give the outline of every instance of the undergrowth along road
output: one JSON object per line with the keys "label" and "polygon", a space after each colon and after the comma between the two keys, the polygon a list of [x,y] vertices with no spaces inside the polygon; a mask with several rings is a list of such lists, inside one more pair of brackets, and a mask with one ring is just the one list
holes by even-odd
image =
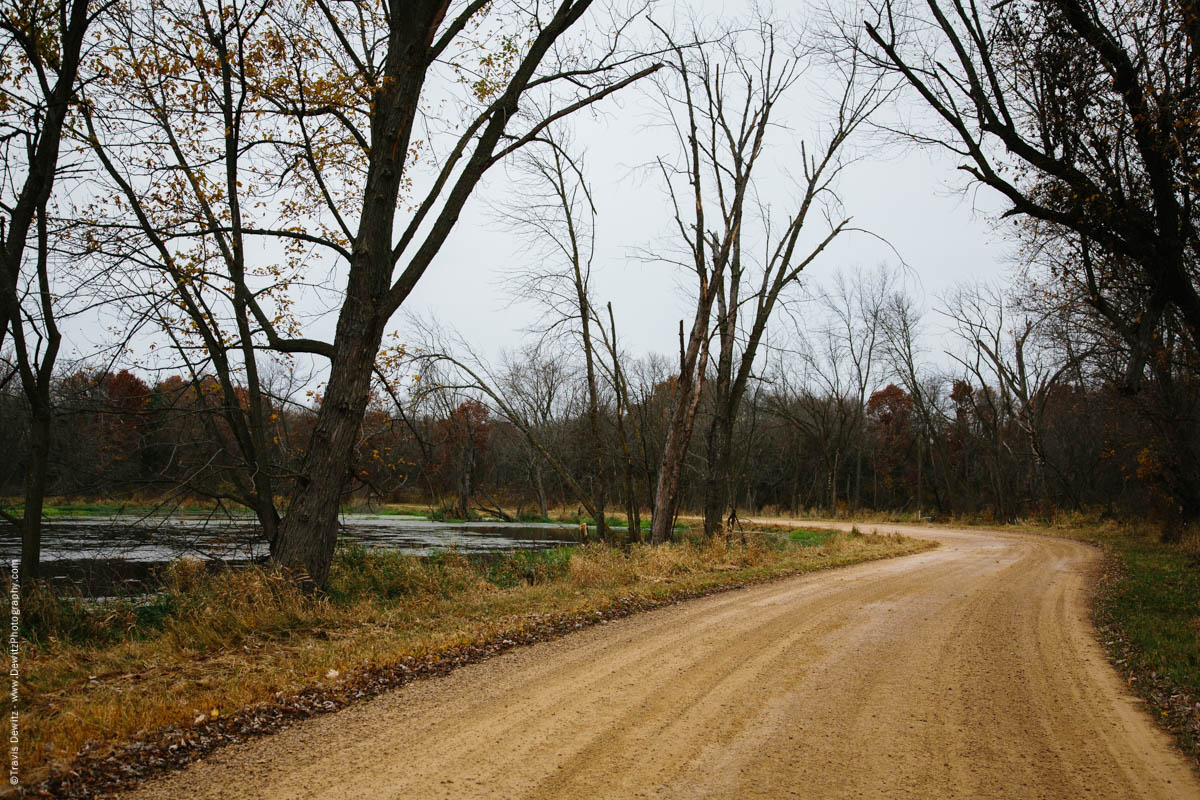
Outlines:
{"label": "undergrowth along road", "polygon": [[51,796],[85,796],[185,762],[223,745],[279,729],[300,719],[355,703],[423,675],[443,674],[448,668],[606,619],[747,583],[924,550],[933,544],[906,538],[828,532],[815,543],[811,535],[794,542],[785,535],[757,534],[706,543],[623,549],[599,545],[513,555],[500,560],[472,561],[453,552],[425,560],[380,551],[348,550],[340,555],[326,595],[307,598],[279,575],[250,569],[210,577],[196,564],[179,563],[167,577],[167,592],[150,602],[120,602],[99,607],[47,596],[37,610],[40,637],[27,655],[26,763],[42,770],[25,775],[24,790]]}

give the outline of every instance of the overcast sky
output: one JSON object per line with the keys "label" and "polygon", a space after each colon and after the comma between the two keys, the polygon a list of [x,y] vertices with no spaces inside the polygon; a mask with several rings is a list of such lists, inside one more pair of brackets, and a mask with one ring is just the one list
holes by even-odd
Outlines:
{"label": "overcast sky", "polygon": [[[969,280],[1007,280],[1006,245],[990,223],[1001,206],[996,196],[970,189],[954,158],[943,150],[902,147],[878,132],[865,132],[846,154],[854,158],[835,184],[844,214],[873,235],[846,233],[808,269],[805,282],[824,282],[838,270],[886,265],[905,274],[910,291],[927,304],[954,284]],[[594,304],[613,303],[622,345],[633,354],[675,351],[679,319],[689,317],[690,285],[678,267],[646,261],[640,254],[669,247],[673,225],[661,176],[646,167],[658,155],[670,156],[679,145],[662,123],[652,83],[647,80],[607,100],[592,114],[575,115],[572,122],[577,149],[582,150],[597,209],[597,256],[593,266]],[[518,199],[504,167],[492,171],[465,210],[460,223],[391,326],[406,338],[405,315],[414,314],[456,328],[471,346],[488,357],[520,344],[540,311],[512,296],[504,281],[528,259],[520,240],[497,219],[497,207]],[[784,127],[771,132],[769,160],[759,168],[759,195],[780,218],[794,211],[797,186],[788,174],[798,172],[800,145],[824,146],[829,92],[839,91],[816,58],[774,116]],[[693,0],[692,6],[709,22],[741,12],[745,3]],[[85,355],[110,334],[89,323],[79,335],[84,344],[71,355]],[[332,286],[344,282],[344,263],[334,268],[322,267],[310,277],[328,275]],[[334,319],[330,316],[307,330],[308,335],[331,338]],[[921,108],[886,108],[887,115],[920,116]],[[811,224],[815,235],[825,234],[824,220],[814,214]],[[942,348],[935,339],[926,344],[933,355]]]}
{"label": "overcast sky", "polygon": [[[967,280],[1007,280],[1006,245],[991,224],[1000,207],[996,195],[970,190],[956,159],[944,151],[885,146],[886,136],[865,132],[853,153],[857,157],[836,183],[845,214],[877,237],[850,232],[809,268],[806,281],[823,281],[840,268],[886,264],[905,271],[912,291],[928,303],[952,285]],[[672,227],[662,180],[645,166],[658,149],[675,147],[666,132],[657,127],[652,86],[648,81],[604,105],[599,116],[577,118],[575,140],[586,153],[587,172],[597,203],[598,252],[595,264],[596,305],[612,300],[624,346],[636,353],[672,351],[689,300],[678,268],[644,261],[638,253],[662,246]],[[408,301],[404,310],[454,325],[472,345],[486,352],[517,345],[538,314],[530,305],[512,301],[503,278],[521,265],[521,243],[497,223],[493,206],[510,195],[511,183],[497,170],[470,205],[454,235]],[[825,73],[816,61],[775,116],[793,130],[777,132],[772,151],[773,169],[762,171],[761,194],[779,215],[794,209],[795,186],[783,172],[798,167],[800,140],[823,144],[821,121]],[[732,13],[744,4],[708,0],[695,5],[709,15]],[[917,108],[886,109],[885,113],[912,115]],[[811,225],[820,230],[824,221],[815,217]]]}

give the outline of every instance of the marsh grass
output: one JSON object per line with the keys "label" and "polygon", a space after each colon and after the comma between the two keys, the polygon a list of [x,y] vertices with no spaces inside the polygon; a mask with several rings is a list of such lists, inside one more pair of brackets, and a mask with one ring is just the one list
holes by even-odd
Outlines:
{"label": "marsh grass", "polygon": [[726,585],[919,551],[933,545],[921,540],[833,533],[816,546],[801,546],[778,534],[749,534],[744,545],[736,537],[655,547],[635,545],[625,549],[596,544],[532,552],[520,551],[493,559],[470,558],[453,551],[423,559],[377,549],[344,548],[338,552],[326,592],[307,596],[276,571],[256,567],[211,574],[197,561],[177,561],[165,574],[162,594],[146,599],[119,599],[98,603],[42,592],[28,599],[29,638],[25,643],[23,752],[34,781],[53,765],[66,766],[83,747],[95,751],[148,736],[169,726],[190,724],[201,715],[223,715],[369,669],[518,631],[549,615],[588,613],[627,598],[650,599],[717,589]]}

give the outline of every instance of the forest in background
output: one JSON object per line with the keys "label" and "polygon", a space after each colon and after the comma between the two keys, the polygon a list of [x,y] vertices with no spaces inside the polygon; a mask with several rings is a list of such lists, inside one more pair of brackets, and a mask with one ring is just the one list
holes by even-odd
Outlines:
{"label": "forest in background", "polygon": [[[1199,393],[1184,372],[1177,386],[1151,383],[1135,394],[1114,387],[1122,353],[1096,338],[1084,338],[1054,309],[1027,309],[989,287],[958,290],[922,319],[913,301],[881,270],[841,276],[833,291],[805,301],[807,319],[824,318],[825,324],[767,360],[736,420],[730,510],[742,515],[778,513],[836,515],[884,511],[941,519],[963,515],[1002,523],[1082,511],[1117,518],[1152,518],[1176,533],[1187,517],[1178,497],[1196,496]],[[585,366],[566,346],[544,345],[513,352],[474,387],[444,357],[426,355],[424,379],[402,397],[377,386],[355,443],[352,476],[345,488],[346,504],[412,503],[461,520],[481,514],[509,519],[546,519],[551,509],[581,506],[581,496],[625,513],[631,502],[644,514],[652,504],[676,375],[667,357],[627,359],[621,363],[621,399],[607,379],[599,398],[601,458],[594,461]],[[210,376],[146,379],[127,369],[82,369],[55,381],[50,496],[172,505],[199,500],[241,507],[235,490],[241,463],[217,381]],[[267,383],[271,446],[266,464],[284,488],[300,462],[316,416],[307,384],[281,369]],[[700,399],[696,440],[688,450],[680,506],[701,513],[711,460],[705,434],[714,423],[711,393]],[[0,493],[19,497],[28,464],[28,427],[17,423],[0,431],[5,453]],[[0,396],[6,420],[28,419],[21,397],[10,390]],[[927,328],[938,328],[945,353],[928,352]]]}

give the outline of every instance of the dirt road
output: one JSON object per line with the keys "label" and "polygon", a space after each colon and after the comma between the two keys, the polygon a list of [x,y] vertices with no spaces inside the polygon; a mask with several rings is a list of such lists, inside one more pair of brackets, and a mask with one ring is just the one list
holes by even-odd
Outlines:
{"label": "dirt road", "polygon": [[1107,664],[1088,622],[1085,588],[1099,554],[1086,545],[1048,538],[925,529],[904,531],[941,541],[942,547],[923,554],[805,576],[706,598],[615,622],[459,670],[446,678],[421,682],[359,707],[310,721],[279,735],[228,750],[136,792],[135,798],[513,798],[1095,798],[1200,798],[1200,781]]}

